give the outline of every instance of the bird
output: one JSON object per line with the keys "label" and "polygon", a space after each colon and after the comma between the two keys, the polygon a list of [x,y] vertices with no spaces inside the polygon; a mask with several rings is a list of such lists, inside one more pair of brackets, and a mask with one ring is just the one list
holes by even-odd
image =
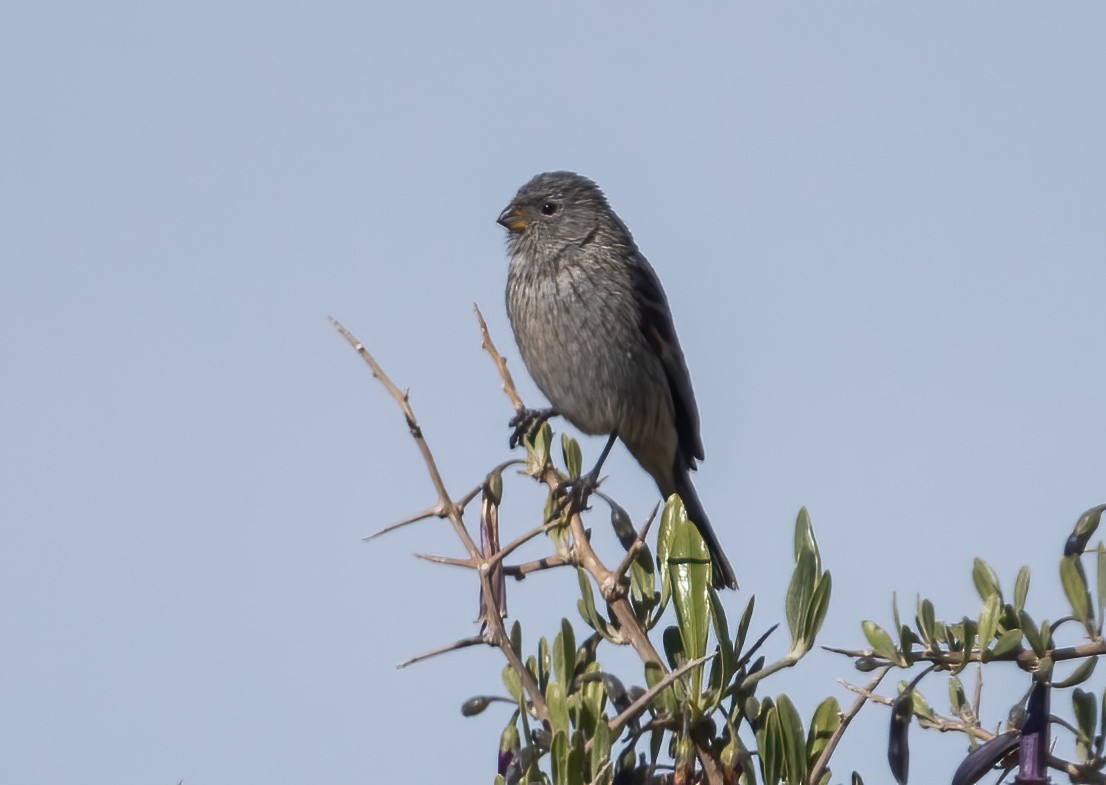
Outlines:
{"label": "bird", "polygon": [[609,436],[596,467],[580,480],[595,487],[600,467],[618,438],[655,482],[664,498],[677,492],[710,551],[714,586],[737,588],[736,576],[700,502],[689,474],[704,457],[699,416],[689,373],[661,281],[596,182],[570,171],[539,173],[520,188],[496,221],[507,230],[508,271],[505,303],[516,342],[528,372],[552,406],[548,409],[526,410],[513,419],[512,446],[551,416],[560,415],[585,434]]}

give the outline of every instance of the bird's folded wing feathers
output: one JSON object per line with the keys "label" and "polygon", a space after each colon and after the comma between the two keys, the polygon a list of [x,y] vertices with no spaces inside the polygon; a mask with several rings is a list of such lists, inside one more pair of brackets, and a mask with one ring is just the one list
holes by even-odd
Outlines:
{"label": "bird's folded wing feathers", "polygon": [[675,422],[679,439],[680,453],[688,468],[694,468],[695,460],[703,460],[704,454],[700,433],[699,417],[689,374],[675,331],[667,301],[655,272],[643,259],[641,264],[632,266],[633,283],[638,302],[641,306],[641,329],[646,339],[655,350],[662,363],[667,379],[675,410]]}

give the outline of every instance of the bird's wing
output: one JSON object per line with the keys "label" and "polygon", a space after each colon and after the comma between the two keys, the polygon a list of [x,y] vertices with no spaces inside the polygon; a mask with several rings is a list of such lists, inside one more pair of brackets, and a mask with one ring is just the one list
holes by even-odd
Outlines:
{"label": "bird's wing", "polygon": [[679,453],[688,468],[694,468],[695,460],[703,460],[704,454],[700,433],[699,418],[689,373],[674,327],[670,310],[659,280],[650,265],[642,258],[642,264],[631,267],[636,298],[641,307],[641,330],[661,361],[666,375],[675,410],[675,422],[679,440]]}

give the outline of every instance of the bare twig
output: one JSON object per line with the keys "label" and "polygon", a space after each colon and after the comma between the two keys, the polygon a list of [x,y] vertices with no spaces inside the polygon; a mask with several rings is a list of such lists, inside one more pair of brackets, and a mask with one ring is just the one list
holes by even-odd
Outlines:
{"label": "bare twig", "polygon": [[[847,728],[851,722],[867,702],[865,696],[859,696],[847,711],[842,713],[839,717],[838,723],[809,774],[807,781],[808,785],[818,785],[828,766],[831,757]],[[875,677],[866,685],[865,690],[870,693],[877,688],[879,684],[891,669],[891,666],[885,666],[876,672]]]}
{"label": "bare twig", "polygon": [[508,575],[520,580],[532,573],[563,566],[573,566],[573,562],[566,556],[555,554],[550,556],[517,565],[504,565],[504,574]]}
{"label": "bare twig", "polygon": [[442,654],[476,645],[491,645],[481,636],[473,636],[439,648],[417,655],[397,665],[397,669],[401,669],[413,664]]}
{"label": "bare twig", "polygon": [[[443,509],[455,532],[468,553],[472,563],[481,565],[478,572],[484,597],[493,597],[492,572],[466,528],[462,519],[462,511],[453,503],[409,402],[408,395],[394,384],[362,343],[339,322],[331,317],[331,323],[369,366],[373,374],[381,383],[400,407],[411,435],[419,450],[438,497],[438,505]],[[500,649],[512,669],[516,672],[527,695],[535,715],[548,728],[548,710],[539,686],[514,649],[498,612],[484,613],[485,638]]]}
{"label": "bare twig", "polygon": [[497,351],[491,339],[486,323],[478,306],[474,303],[474,310],[480,329],[482,337],[482,346],[491,356],[496,365],[503,382],[503,391],[506,393],[517,413],[524,411],[525,407],[517,391],[510,372],[507,367],[505,358]]}
{"label": "bare twig", "polygon": [[469,559],[463,559],[416,552],[414,555],[418,558],[437,564],[463,567],[476,570],[480,569],[479,564],[475,564]]}
{"label": "bare twig", "polygon": [[636,699],[616,716],[610,720],[608,724],[611,738],[616,739],[625,723],[637,715],[662,691],[679,678],[692,669],[718,656],[718,651],[684,663],[668,673],[660,680]]}
{"label": "bare twig", "polygon": [[446,516],[446,511],[439,505],[434,505],[421,512],[385,527],[367,536],[362,538],[362,542],[368,542],[386,534],[408,525],[433,517],[441,518]]}
{"label": "bare twig", "polygon": [[522,545],[541,534],[561,525],[559,518],[545,523],[516,538],[490,557],[490,562],[494,564],[500,562],[515,550]]}
{"label": "bare twig", "polygon": [[660,506],[659,501],[652,509],[644,525],[618,567],[615,572],[620,578],[626,575],[630,567],[638,553],[645,543],[645,539],[656,516]]}

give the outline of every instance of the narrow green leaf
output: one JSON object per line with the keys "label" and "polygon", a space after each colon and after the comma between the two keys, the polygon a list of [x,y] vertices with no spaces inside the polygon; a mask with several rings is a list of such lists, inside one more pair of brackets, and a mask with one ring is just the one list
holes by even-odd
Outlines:
{"label": "narrow green leaf", "polygon": [[806,743],[807,765],[808,771],[812,768],[824,749],[840,721],[840,706],[835,697],[828,697],[815,710],[809,726]]}
{"label": "narrow green leaf", "polygon": [[963,648],[964,656],[961,661],[956,667],[954,673],[960,673],[966,668],[970,661],[969,656],[973,650],[975,643],[977,632],[977,626],[974,621],[964,617],[961,624],[963,631]]}
{"label": "narrow green leaf", "polygon": [[549,685],[545,695],[549,716],[550,725],[554,731],[563,731],[567,734],[569,727],[569,715],[565,687],[559,682],[554,682]]}
{"label": "narrow green leaf", "polygon": [[780,738],[784,754],[785,770],[785,778],[787,782],[802,783],[807,779],[805,737],[800,716],[788,696],[780,693],[776,700],[776,718],[780,728]]}
{"label": "narrow green leaf", "polygon": [[797,644],[803,638],[803,618],[807,611],[817,576],[815,572],[814,557],[809,551],[802,551],[799,555],[789,583],[785,599],[785,615],[793,644]]}
{"label": "narrow green leaf", "polygon": [[1062,558],[1060,565],[1060,576],[1063,587],[1075,618],[1093,630],[1093,621],[1090,617],[1090,601],[1085,576],[1080,559],[1076,556]]}
{"label": "narrow green leaf", "polygon": [[981,650],[986,649],[994,638],[997,629],[1001,607],[1000,598],[996,595],[992,595],[984,603],[978,622],[979,646]]}
{"label": "narrow green leaf", "polygon": [[588,625],[606,639],[611,640],[616,639],[616,633],[611,630],[605,619],[600,616],[596,607],[590,581],[586,573],[582,569],[577,568],[579,582],[581,593],[581,599],[577,601],[577,606],[581,616]]}
{"label": "narrow green leaf", "polygon": [[554,671],[557,681],[566,687],[572,679],[576,660],[576,647],[573,628],[567,619],[561,618],[561,629],[555,639],[553,655],[554,659]]}
{"label": "narrow green leaf", "polygon": [[596,778],[610,758],[611,746],[607,721],[596,722],[596,730],[592,740],[590,767],[590,775],[592,779]]}
{"label": "narrow green leaf", "polygon": [[1097,633],[1101,634],[1106,616],[1106,545],[1100,542],[1097,548],[1097,594],[1098,624]]}
{"label": "narrow green leaf", "polygon": [[569,744],[567,732],[562,730],[558,730],[554,733],[551,745],[551,770],[553,785],[569,785]]}
{"label": "narrow green leaf", "polygon": [[1092,739],[1095,733],[1097,701],[1093,693],[1076,688],[1072,694],[1073,709],[1076,720],[1076,724],[1081,734],[1087,739]]}
{"label": "narrow green leaf", "polygon": [[1023,611],[1030,583],[1030,571],[1028,566],[1022,566],[1019,570],[1015,583],[1014,600],[1014,610],[1018,615]]}
{"label": "narrow green leaf", "polygon": [[[711,607],[710,596],[712,578],[709,551],[696,526],[689,521],[681,501],[677,508],[671,543],[668,554],[668,573],[672,588],[673,604],[682,641],[683,654],[689,659],[698,659],[705,655],[709,628]],[[702,667],[698,666],[691,671],[692,699],[697,701],[702,691]]]}
{"label": "narrow green leaf", "polygon": [[810,552],[814,560],[815,572],[821,572],[820,552],[817,545],[808,511],[804,505],[800,510],[797,516],[794,534],[794,557],[797,563],[802,552]]}
{"label": "narrow green leaf", "polygon": [[762,774],[762,782],[774,784],[781,782],[784,771],[784,758],[780,728],[777,720],[775,707],[769,704],[767,711],[762,710],[763,719],[760,727],[756,733],[758,753]]}
{"label": "narrow green leaf", "polygon": [[975,558],[973,564],[972,578],[976,589],[979,594],[981,599],[985,601],[993,594],[997,594],[1001,597],[1001,591],[998,577],[994,570],[984,561],[979,558]]}
{"label": "narrow green leaf", "polygon": [[582,469],[582,455],[581,450],[577,441],[566,434],[562,433],[561,437],[563,458],[568,476],[572,479],[576,479],[580,477]]}
{"label": "narrow green leaf", "polygon": [[876,655],[896,664],[900,663],[901,657],[887,632],[875,622],[870,620],[863,620],[862,627],[864,634]]}
{"label": "narrow green leaf", "polygon": [[1052,687],[1061,689],[1076,686],[1086,681],[1092,674],[1095,668],[1098,658],[1096,657],[1089,657],[1081,662],[1068,677],[1060,681],[1053,681]]}
{"label": "narrow green leaf", "polygon": [[672,625],[665,628],[662,634],[662,643],[668,662],[669,667],[673,669],[679,667],[682,662],[688,659],[683,649],[684,643],[679,627]]}
{"label": "narrow green leaf", "polygon": [[744,649],[745,643],[753,614],[755,605],[755,594],[749,600],[739,622],[738,630],[734,645],[735,653],[739,658]]}
{"label": "narrow green leaf", "polygon": [[967,703],[965,692],[961,681],[956,675],[950,675],[948,685],[950,704],[953,715],[957,717],[962,717]]}
{"label": "narrow green leaf", "polygon": [[550,677],[552,665],[552,657],[549,642],[544,636],[539,639],[538,668],[538,680],[540,689],[544,691]]}
{"label": "narrow green leaf", "polygon": [[829,571],[825,571],[817,582],[812,599],[804,633],[804,638],[807,650],[813,645],[826,617],[828,610],[832,589],[832,579]]}
{"label": "narrow green leaf", "polygon": [[522,647],[522,633],[520,623],[516,620],[512,625],[510,635],[511,645],[515,652],[515,654],[521,658],[523,656]]}
{"label": "narrow green leaf", "polygon": [[670,497],[666,502],[661,514],[661,520],[658,532],[656,563],[661,592],[661,600],[660,605],[663,607],[667,605],[671,596],[671,584],[668,578],[669,564],[669,554],[674,534],[675,525],[679,516],[679,511],[683,509],[682,501],[677,497]]}
{"label": "narrow green leaf", "polygon": [[1020,629],[1014,629],[1008,631],[1001,636],[991,651],[992,658],[1000,658],[1016,650],[1022,642],[1023,634]]}
{"label": "narrow green leaf", "polygon": [[937,641],[935,629],[935,617],[933,605],[930,600],[926,599],[925,600],[919,599],[916,620],[917,625],[925,643],[930,646],[936,645]]}
{"label": "narrow green leaf", "polygon": [[1026,640],[1037,656],[1040,657],[1045,655],[1046,649],[1037,627],[1035,623],[1026,611],[1023,610],[1020,615],[1021,627]]}
{"label": "narrow green leaf", "polygon": [[523,703],[523,693],[519,674],[509,665],[503,669],[502,676],[503,682],[508,692],[515,701],[522,705]]}

